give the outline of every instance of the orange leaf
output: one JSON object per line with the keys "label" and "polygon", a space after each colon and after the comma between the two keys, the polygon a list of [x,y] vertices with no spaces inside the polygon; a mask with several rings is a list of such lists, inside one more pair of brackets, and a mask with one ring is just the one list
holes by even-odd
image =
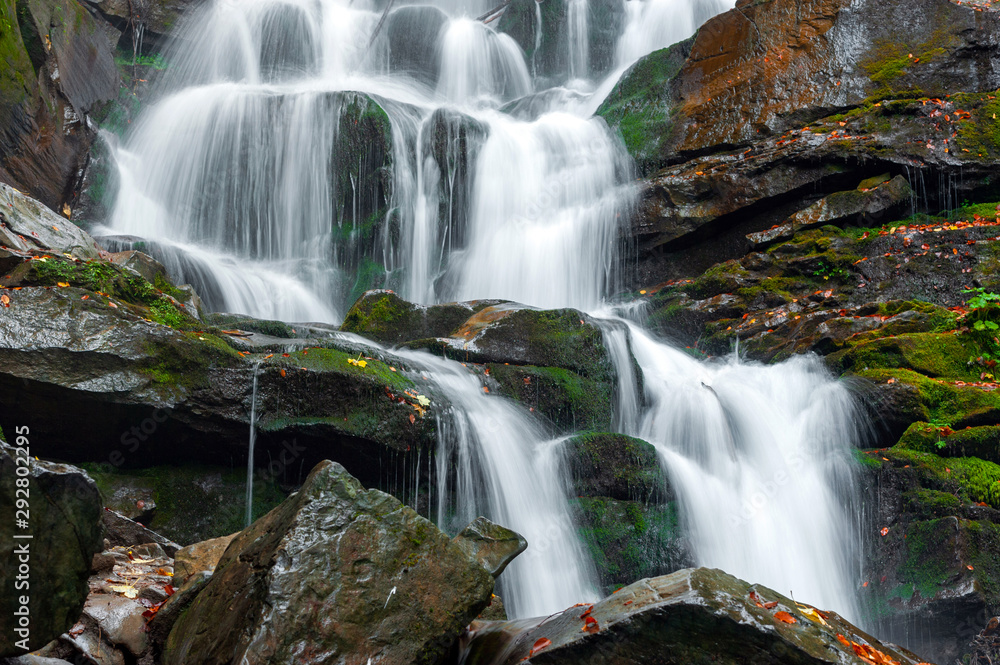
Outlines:
{"label": "orange leaf", "polygon": [[888,527],[883,527],[880,532],[880,533],[882,536],[886,536],[887,535],[889,531]]}
{"label": "orange leaf", "polygon": [[785,623],[792,624],[796,623],[798,621],[792,615],[787,612],[783,611],[779,611],[774,615],[776,619]]}
{"label": "orange leaf", "polygon": [[592,633],[596,633],[600,630],[597,622],[591,615],[585,618],[585,623],[582,629],[585,632]]}
{"label": "orange leaf", "polygon": [[414,414],[410,414],[409,416],[409,420],[411,424],[415,423],[415,418]]}
{"label": "orange leaf", "polygon": [[580,616],[579,618],[585,620],[592,612],[594,606],[590,605]]}
{"label": "orange leaf", "polygon": [[763,607],[766,609],[773,609],[778,605],[778,601],[772,601],[764,603]]}
{"label": "orange leaf", "polygon": [[837,640],[845,647],[850,648],[851,644],[850,641],[845,638],[844,635],[838,633],[836,636]]}
{"label": "orange leaf", "polygon": [[547,638],[539,638],[534,644],[532,648],[529,653],[529,658],[533,656],[538,652],[543,649],[551,645],[551,640]]}
{"label": "orange leaf", "polygon": [[285,377],[286,375],[286,371],[285,369],[281,369],[280,371],[280,375],[281,377]]}

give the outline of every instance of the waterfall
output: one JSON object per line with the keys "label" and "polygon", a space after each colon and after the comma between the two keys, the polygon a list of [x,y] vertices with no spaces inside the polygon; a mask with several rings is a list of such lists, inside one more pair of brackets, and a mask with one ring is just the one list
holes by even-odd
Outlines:
{"label": "waterfall", "polygon": [[[616,286],[620,224],[635,195],[633,164],[620,142],[593,113],[626,68],[642,55],[690,36],[702,21],[731,5],[731,0],[629,0],[612,73],[604,80],[535,92],[523,54],[511,37],[472,19],[495,3],[446,0],[392,8],[382,24],[382,4],[373,0],[217,0],[191,12],[173,51],[161,98],[141,118],[115,154],[122,187],[108,226],[111,233],[141,237],[177,281],[193,283],[210,309],[287,320],[336,321],[367,287],[392,287],[416,302],[499,298],[541,307],[597,310]],[[853,555],[851,520],[842,500],[852,481],[848,458],[854,436],[851,397],[814,359],[800,358],[769,368],[731,359],[704,363],[655,340],[633,323],[609,319],[604,338],[618,371],[616,427],[654,444],[676,490],[696,559],[851,616],[855,613],[848,563]],[[530,547],[500,578],[501,593],[513,618],[546,613],[596,598],[596,575],[574,529],[560,447],[522,407],[489,394],[462,364],[410,351],[399,352],[445,395],[453,408],[441,416],[435,461],[437,520],[451,531],[480,514],[523,533]],[[562,79],[591,77],[588,1],[567,0],[568,55]],[[247,489],[247,517],[251,517],[257,371],[255,367]],[[535,3],[536,51],[541,45],[541,10]],[[417,485],[406,475],[403,492]]]}
{"label": "waterfall", "polygon": [[817,356],[800,356],[771,367],[742,361],[735,354],[721,361],[705,362],[655,340],[635,324],[628,323],[628,335],[621,334],[621,320],[604,334],[623,386],[635,386],[633,356],[643,374],[643,406],[638,396],[623,389],[618,399],[623,431],[652,443],[678,497],[684,526],[698,565],[721,568],[736,576],[761,583],[797,599],[836,611],[853,620],[859,618],[852,569],[857,559],[856,526],[849,502],[855,485],[852,450],[859,440],[857,407],[845,385],[832,379]]}
{"label": "waterfall", "polygon": [[589,79],[589,62],[588,15],[589,9],[588,0],[567,0],[568,45],[569,49],[568,59],[569,65],[569,75],[571,79]]}
{"label": "waterfall", "polygon": [[256,432],[255,428],[256,422],[256,405],[259,369],[261,365],[261,361],[255,361],[253,369],[250,426],[248,449],[247,475],[246,486],[246,505],[245,528],[249,527],[253,521],[252,513],[253,503],[254,447],[255,449]]}

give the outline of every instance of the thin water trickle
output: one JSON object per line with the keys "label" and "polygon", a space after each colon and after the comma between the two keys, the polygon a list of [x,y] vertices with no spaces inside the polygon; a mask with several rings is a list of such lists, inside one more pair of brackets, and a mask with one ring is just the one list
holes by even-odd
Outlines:
{"label": "thin water trickle", "polygon": [[249,527],[253,521],[253,487],[254,465],[254,453],[256,437],[256,407],[259,369],[261,365],[261,361],[256,361],[253,368],[250,425],[248,448],[247,477],[246,482],[246,500],[245,527]]}

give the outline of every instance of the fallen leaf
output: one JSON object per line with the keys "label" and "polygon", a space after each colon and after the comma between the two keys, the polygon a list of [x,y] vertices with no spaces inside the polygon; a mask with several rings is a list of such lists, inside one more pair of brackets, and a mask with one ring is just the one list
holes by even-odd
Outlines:
{"label": "fallen leaf", "polygon": [[539,638],[534,644],[532,648],[529,653],[529,658],[536,654],[538,652],[547,647],[551,645],[551,640],[547,638]]}
{"label": "fallen leaf", "polygon": [[883,527],[880,532],[880,533],[882,536],[886,536],[887,535],[889,531],[888,527]]}
{"label": "fallen leaf", "polygon": [[811,607],[806,607],[804,608],[800,608],[800,613],[804,615],[813,621],[819,623],[824,626],[828,626],[826,622],[816,609]]}
{"label": "fallen leaf", "polygon": [[409,416],[409,420],[411,424],[414,424],[415,422],[415,416],[414,414],[410,414]]}
{"label": "fallen leaf", "polygon": [[596,633],[600,630],[597,622],[591,615],[585,618],[585,623],[582,629],[582,631],[590,633]]}
{"label": "fallen leaf", "polygon": [[109,588],[114,591],[123,595],[128,598],[133,599],[138,596],[138,592],[136,588],[130,585],[111,585]]}
{"label": "fallen leaf", "polygon": [[8,295],[6,294],[2,294],[4,295],[0,295],[0,304],[1,304],[5,307],[9,307],[10,305],[10,299]]}
{"label": "fallen leaf", "polygon": [[787,612],[783,611],[780,611],[774,614],[775,619],[785,623],[792,624],[797,623],[797,619]]}
{"label": "fallen leaf", "polygon": [[836,636],[837,640],[844,646],[850,648],[851,644],[849,640],[846,639],[844,635],[838,633]]}
{"label": "fallen leaf", "polygon": [[70,286],[70,284],[66,282],[57,282],[57,286],[60,287],[65,288]]}
{"label": "fallen leaf", "polygon": [[286,375],[286,371],[285,369],[281,369],[280,371],[280,375],[281,377],[285,377]]}
{"label": "fallen leaf", "polygon": [[778,601],[771,601],[763,604],[764,609],[773,609],[778,606]]}

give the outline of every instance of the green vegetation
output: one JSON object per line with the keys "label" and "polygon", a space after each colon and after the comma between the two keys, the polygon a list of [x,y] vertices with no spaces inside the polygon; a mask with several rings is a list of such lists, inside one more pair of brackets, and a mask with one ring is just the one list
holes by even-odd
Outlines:
{"label": "green vegetation", "polygon": [[167,68],[168,64],[161,54],[155,54],[147,55],[139,54],[135,56],[119,51],[114,58],[115,63],[119,68],[136,66],[149,67],[156,70],[163,70]]}
{"label": "green vegetation", "polygon": [[[404,373],[403,368],[396,367],[394,372],[391,365],[376,358],[366,358],[363,354],[351,353],[331,348],[309,348],[290,353],[288,358],[275,356],[273,363],[280,365],[298,367],[319,371],[331,371],[344,374],[350,374],[374,381],[380,385],[388,386],[399,392],[414,388],[416,384]],[[364,360],[364,366],[359,365]]]}

